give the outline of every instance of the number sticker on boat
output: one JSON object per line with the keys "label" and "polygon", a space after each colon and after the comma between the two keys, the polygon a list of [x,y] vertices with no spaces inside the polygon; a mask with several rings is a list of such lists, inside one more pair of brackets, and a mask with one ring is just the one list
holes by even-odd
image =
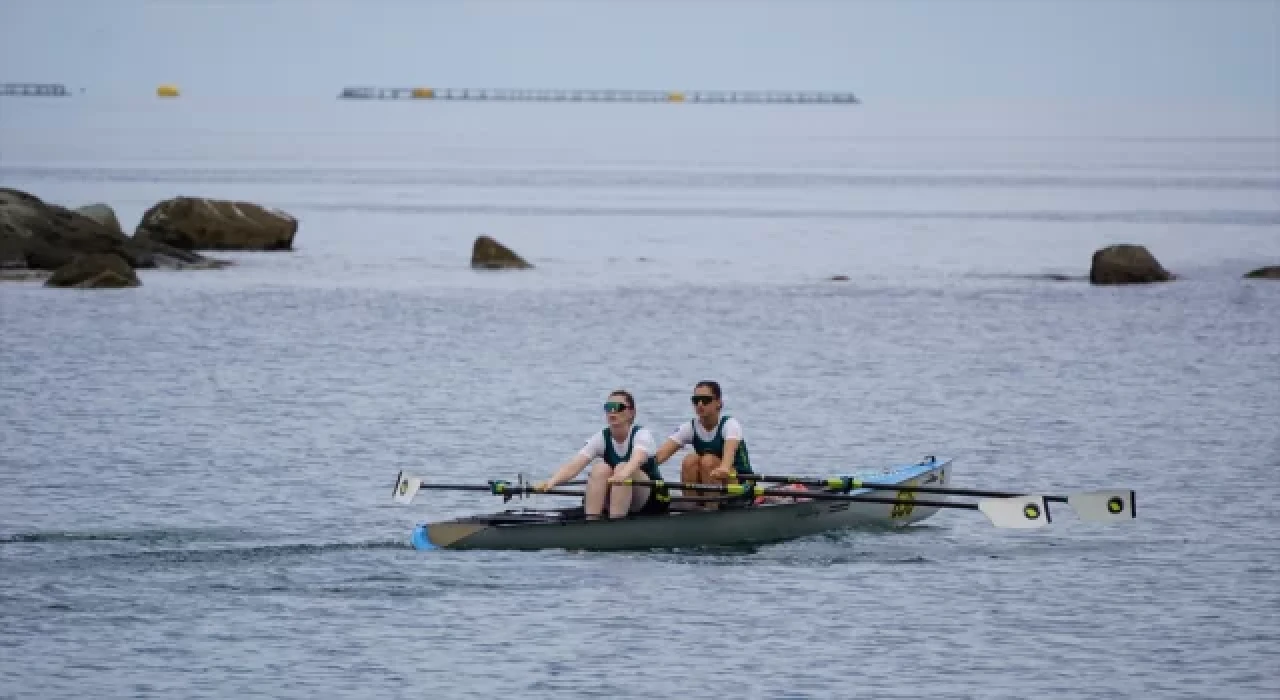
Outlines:
{"label": "number sticker on boat", "polygon": [[893,505],[891,510],[890,517],[896,519],[908,517],[912,512],[914,508],[914,496],[913,492],[907,491],[899,491],[896,499],[900,502]]}

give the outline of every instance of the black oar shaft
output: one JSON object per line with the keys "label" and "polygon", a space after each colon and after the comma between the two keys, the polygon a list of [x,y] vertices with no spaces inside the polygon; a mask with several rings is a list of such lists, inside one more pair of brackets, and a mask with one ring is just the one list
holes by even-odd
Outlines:
{"label": "black oar shaft", "polygon": [[[742,487],[689,483],[676,483],[663,481],[655,483],[688,491],[693,490],[724,494],[731,498],[741,498],[759,496],[772,496],[898,505],[976,510],[979,506],[975,503],[942,501],[934,501],[847,494],[824,491],[795,491],[784,489],[754,489],[749,486]],[[479,491],[510,497],[516,496],[553,495],[582,497],[586,492],[579,490],[555,488],[540,492],[528,484],[520,485],[503,484],[496,487],[488,485],[462,484],[421,483],[420,489]],[[672,496],[672,500],[715,500],[700,497]]]}
{"label": "black oar shaft", "polygon": [[[984,498],[1008,498],[1029,495],[1025,493],[940,486],[922,486],[884,483],[870,483],[852,478],[847,479],[843,478],[818,479],[801,477],[775,476],[748,474],[741,474],[736,477],[742,482],[761,482],[792,484],[832,489],[846,489],[855,490],[862,489],[964,496]],[[1068,502],[1065,496],[1045,496],[1046,500],[1053,502]]]}
{"label": "black oar shaft", "polygon": [[670,489],[680,489],[684,491],[699,491],[725,494],[730,497],[745,498],[760,496],[777,496],[801,499],[827,500],[898,505],[909,505],[925,507],[952,508],[976,510],[979,505],[968,502],[936,501],[919,500],[912,498],[895,498],[848,494],[829,491],[797,491],[785,489],[771,489],[748,485],[723,485],[659,481],[654,483],[663,485]]}
{"label": "black oar shaft", "polygon": [[[801,485],[840,492],[862,489],[976,497],[981,498],[1007,498],[1032,495],[1028,493],[954,487],[902,485],[887,483],[868,483],[849,477],[822,478],[747,474],[740,474],[735,477],[742,482],[757,482]],[[667,487],[696,490],[693,484],[686,485],[665,480]],[[1065,496],[1050,495],[1045,497],[1046,501],[1064,503],[1068,502]],[[577,480],[566,483],[573,485],[585,484],[587,480]]]}
{"label": "black oar shaft", "polygon": [[[579,497],[585,496],[585,491],[581,490],[555,488],[544,491],[537,491],[531,484],[517,485],[503,485],[497,488],[487,485],[461,484],[423,483],[418,487],[421,489],[479,491],[509,497],[518,497],[540,495],[553,495]],[[699,502],[723,500],[721,496],[678,496],[672,495],[669,500],[681,502]]]}
{"label": "black oar shaft", "polygon": [[793,491],[781,489],[764,489],[752,493],[752,495],[792,497],[798,499],[830,500],[850,502],[898,505],[906,505],[926,507],[951,508],[977,510],[979,506],[975,503],[962,502],[921,500],[857,495],[818,491]]}

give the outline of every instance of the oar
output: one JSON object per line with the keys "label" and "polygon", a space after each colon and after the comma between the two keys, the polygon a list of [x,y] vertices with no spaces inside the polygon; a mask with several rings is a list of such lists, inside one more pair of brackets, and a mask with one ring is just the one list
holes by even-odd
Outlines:
{"label": "oar", "polygon": [[[586,495],[583,490],[556,488],[539,492],[533,485],[522,482],[514,485],[507,481],[497,480],[490,481],[483,485],[475,484],[456,484],[423,482],[421,478],[402,472],[398,474],[393,493],[393,500],[397,503],[410,504],[417,492],[422,489],[483,492],[503,496],[505,501],[517,496],[550,495],[582,497]],[[671,501],[696,502],[719,500],[715,497],[671,496]]]}
{"label": "oar", "polygon": [[[1015,492],[936,486],[920,486],[870,482],[847,476],[822,478],[747,474],[738,474],[737,479],[744,482],[750,481],[792,484],[824,488],[846,493],[852,490],[863,489],[965,496],[984,498],[1012,498],[1024,495]],[[1056,495],[1042,496],[1048,502],[1067,503],[1083,521],[1104,522],[1136,518],[1136,493],[1132,490],[1098,490],[1070,493],[1064,496]]]}
{"label": "oar", "polygon": [[[1046,496],[1011,494],[982,498],[977,503],[876,497],[823,491],[798,491],[783,489],[771,489],[758,485],[729,484],[725,485],[656,481],[642,481],[626,480],[622,484],[674,488],[690,491],[705,491],[738,497],[774,496],[896,505],[974,510],[980,511],[997,527],[1022,529],[1043,527],[1051,522]],[[469,484],[425,483],[418,477],[402,473],[398,474],[392,500],[398,503],[409,504],[419,489],[476,491],[500,495],[507,501],[514,496],[536,495],[540,494],[582,497],[584,493],[579,490],[557,488],[540,491],[525,483],[514,485],[507,481],[495,480],[483,485]],[[1085,520],[1090,506],[1097,506],[1088,499],[1080,500],[1081,496],[1089,497],[1112,492],[1096,492],[1070,495],[1066,499]],[[1112,513],[1117,499],[1112,498],[1101,508]],[[905,487],[894,490],[905,491],[916,490],[924,492],[927,487],[915,489]],[[1097,519],[1109,519],[1116,515],[1108,515]],[[703,500],[677,497],[681,500]]]}
{"label": "oar", "polygon": [[[995,526],[1005,528],[1039,528],[1051,522],[1043,496],[1016,496],[1011,498],[985,499],[975,503],[962,502],[906,500],[860,496],[818,491],[801,493],[784,489],[770,489],[760,486],[745,486],[741,484],[721,485],[664,482],[660,481],[640,482],[630,480],[624,482],[632,485],[663,486],[722,493],[731,496],[784,496],[828,500],[973,510],[981,511]],[[528,485],[513,486],[506,481],[492,481],[485,485],[424,483],[419,477],[406,474],[402,471],[398,474],[392,500],[398,503],[409,504],[420,489],[479,491],[502,496],[543,494],[581,496],[581,491],[555,488],[540,492]]]}
{"label": "oar", "polygon": [[737,484],[721,485],[659,481],[641,481],[627,480],[620,483],[631,485],[665,486],[669,489],[674,488],[722,493],[731,496],[774,496],[867,503],[975,510],[982,512],[996,527],[1025,529],[1042,527],[1051,521],[1044,496],[1030,495],[1015,495],[1005,498],[988,498],[975,502],[934,501],[851,495],[826,491],[798,491]]}
{"label": "oar", "polygon": [[513,485],[509,482],[500,480],[492,480],[483,485],[477,484],[459,484],[424,482],[421,478],[402,471],[398,473],[393,493],[393,499],[396,503],[409,504],[420,489],[486,492],[495,495],[502,495],[505,501],[516,495],[531,495],[537,493],[567,496],[583,496],[585,492],[578,490],[556,488],[541,492],[526,484]]}

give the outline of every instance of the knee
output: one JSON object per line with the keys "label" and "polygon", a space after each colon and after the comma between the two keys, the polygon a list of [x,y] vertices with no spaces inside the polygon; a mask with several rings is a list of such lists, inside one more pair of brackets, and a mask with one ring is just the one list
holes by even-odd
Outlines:
{"label": "knee", "polygon": [[700,464],[703,469],[713,469],[719,466],[721,461],[719,456],[711,454],[705,454],[700,456]]}
{"label": "knee", "polygon": [[594,481],[608,480],[612,475],[612,468],[606,463],[602,461],[595,464],[590,471],[588,476],[589,480]]}

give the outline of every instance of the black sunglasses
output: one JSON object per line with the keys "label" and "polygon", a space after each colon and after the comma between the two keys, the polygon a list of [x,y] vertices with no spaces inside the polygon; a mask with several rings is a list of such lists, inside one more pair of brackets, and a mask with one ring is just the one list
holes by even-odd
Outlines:
{"label": "black sunglasses", "polygon": [[626,403],[620,402],[606,402],[604,405],[604,410],[609,413],[620,412],[630,408]]}
{"label": "black sunglasses", "polygon": [[691,402],[696,405],[697,404],[710,404],[714,400],[714,396],[706,395],[691,395]]}

